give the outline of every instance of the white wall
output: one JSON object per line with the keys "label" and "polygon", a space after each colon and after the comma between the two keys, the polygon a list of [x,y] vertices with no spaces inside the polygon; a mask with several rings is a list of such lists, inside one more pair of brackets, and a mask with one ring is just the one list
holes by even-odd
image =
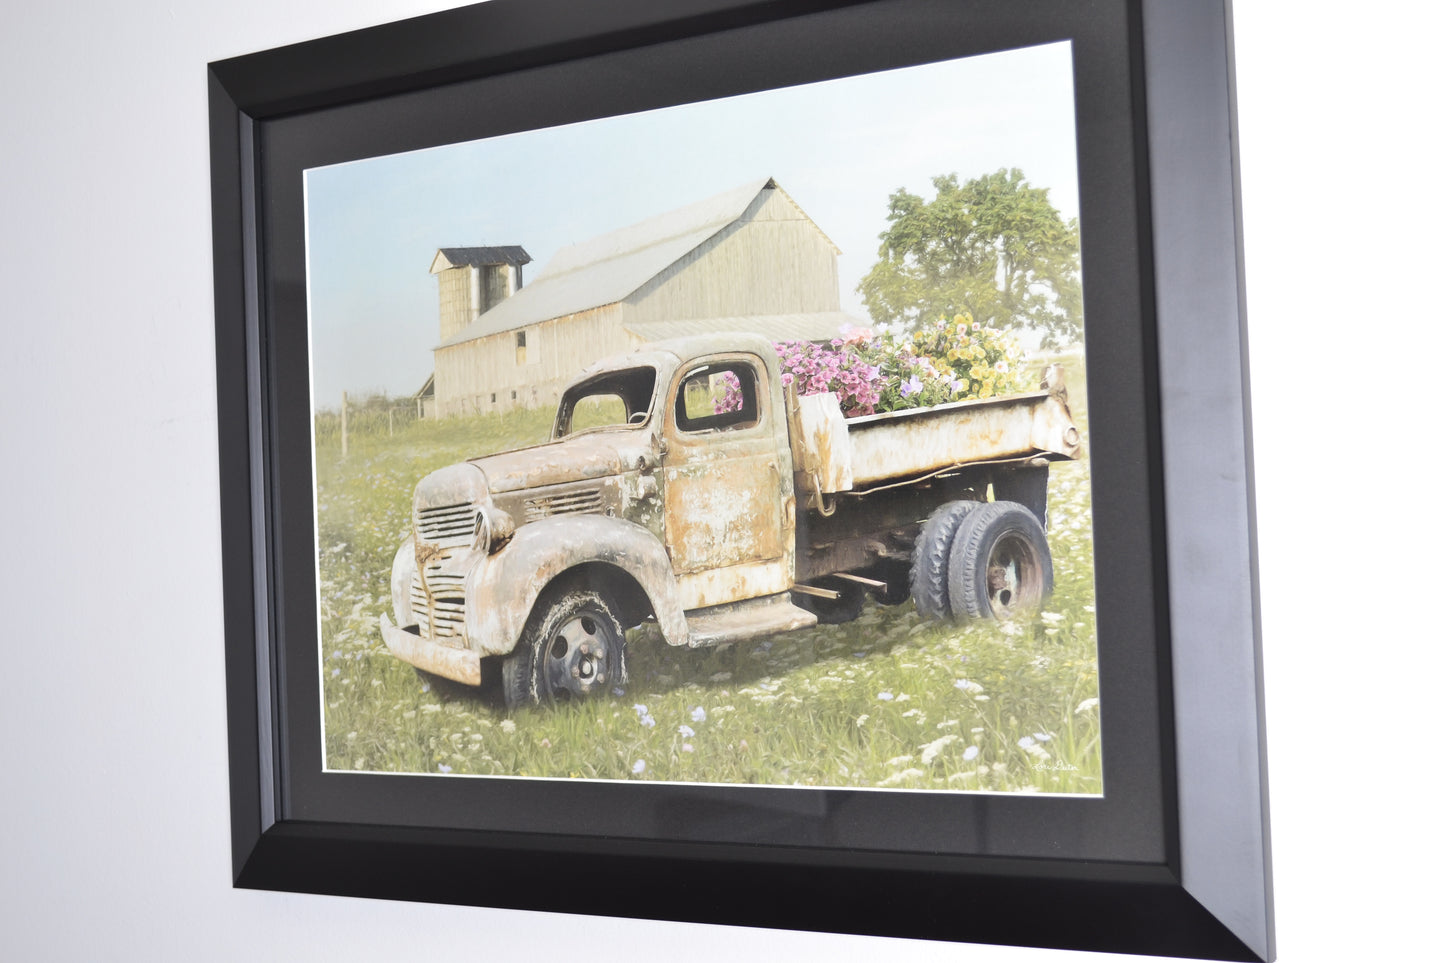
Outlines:
{"label": "white wall", "polygon": [[[180,2],[13,5],[0,35],[0,308],[5,346],[0,349],[0,583],[7,587],[1,687],[0,957],[8,959],[467,960],[525,953],[560,958],[609,946],[608,958],[722,960],[754,958],[1053,960],[1061,954],[232,891],[229,876],[214,417],[205,62],[446,7],[445,0],[266,0]],[[1434,491],[1442,308],[1436,280],[1444,261],[1440,172],[1440,16],[1433,4],[1237,1],[1236,16],[1280,960],[1422,959],[1435,938],[1433,886],[1411,877],[1438,864],[1439,711],[1442,527]]]}

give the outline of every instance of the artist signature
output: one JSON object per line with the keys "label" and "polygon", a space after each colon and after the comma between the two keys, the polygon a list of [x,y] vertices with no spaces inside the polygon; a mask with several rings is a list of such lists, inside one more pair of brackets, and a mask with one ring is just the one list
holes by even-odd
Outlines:
{"label": "artist signature", "polygon": [[1077,771],[1077,766],[1066,763],[1040,763],[1033,766],[1034,771]]}

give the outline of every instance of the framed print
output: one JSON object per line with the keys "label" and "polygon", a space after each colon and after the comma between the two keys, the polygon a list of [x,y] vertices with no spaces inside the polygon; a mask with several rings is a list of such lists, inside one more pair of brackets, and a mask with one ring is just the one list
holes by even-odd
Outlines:
{"label": "framed print", "polygon": [[213,201],[234,865],[237,886],[938,939],[1251,960],[1273,958],[1227,5],[1210,0],[1031,4],[913,0],[581,4],[572,0],[500,0],[210,65]]}

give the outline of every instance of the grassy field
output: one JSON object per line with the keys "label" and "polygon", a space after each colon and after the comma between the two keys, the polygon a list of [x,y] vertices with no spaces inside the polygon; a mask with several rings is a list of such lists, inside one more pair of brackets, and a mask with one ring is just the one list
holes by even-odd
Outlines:
{"label": "grassy field", "polygon": [[[629,686],[586,703],[508,712],[497,702],[431,686],[387,651],[377,630],[378,617],[389,610],[390,559],[409,530],[410,492],[424,473],[455,461],[544,439],[552,413],[527,413],[409,424],[395,433],[356,434],[344,460],[336,438],[320,442],[317,457],[326,761],[331,769],[524,776],[1002,791],[1101,793],[1091,525],[1087,461],[1055,466],[1050,477],[1050,538],[1057,588],[1045,611],[1032,619],[950,626],[921,622],[911,603],[894,608],[870,604],[857,621],[708,650],[675,650],[641,633],[629,633]],[[1074,411],[1082,426],[1080,389]]]}

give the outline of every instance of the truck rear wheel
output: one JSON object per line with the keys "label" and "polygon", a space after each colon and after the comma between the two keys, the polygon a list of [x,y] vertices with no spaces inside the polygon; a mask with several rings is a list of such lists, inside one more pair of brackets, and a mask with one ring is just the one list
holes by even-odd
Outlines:
{"label": "truck rear wheel", "polygon": [[621,684],[625,678],[624,633],[608,598],[594,589],[562,586],[542,593],[515,650],[503,662],[503,692],[508,708],[531,704],[549,704],[586,698],[605,692],[609,686]]}
{"label": "truck rear wheel", "polygon": [[924,523],[915,542],[909,577],[910,590],[920,616],[932,620],[946,620],[953,614],[950,602],[948,573],[950,553],[956,534],[964,520],[978,504],[972,501],[960,500],[947,502],[937,508]]}
{"label": "truck rear wheel", "polygon": [[1053,575],[1050,549],[1037,517],[1022,505],[1005,500],[982,505],[967,516],[957,530],[950,552],[948,567],[949,598],[954,616],[960,618],[992,618],[1002,620],[1040,608],[1053,589]]}

